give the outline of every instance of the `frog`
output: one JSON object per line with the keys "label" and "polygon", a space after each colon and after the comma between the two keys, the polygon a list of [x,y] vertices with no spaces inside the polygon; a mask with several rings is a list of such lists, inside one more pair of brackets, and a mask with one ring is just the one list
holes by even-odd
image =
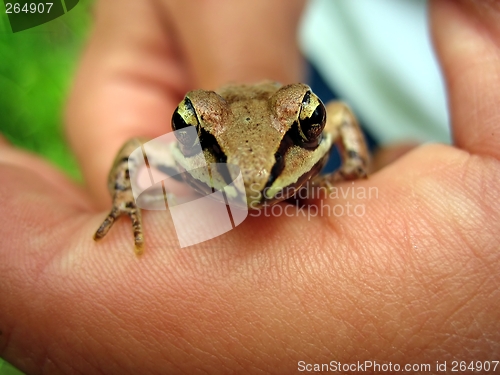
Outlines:
{"label": "frog", "polygon": [[[200,165],[200,160],[205,160],[207,165],[220,164],[236,165],[241,173],[249,209],[256,210],[293,198],[297,191],[305,185],[330,189],[338,182],[367,178],[370,156],[363,133],[355,116],[349,106],[341,101],[331,101],[325,105],[309,86],[302,83],[282,84],[270,81],[264,81],[254,84],[228,84],[216,90],[193,90],[188,92],[173,112],[171,125],[178,142],[173,145],[171,152],[173,159],[165,168],[181,169],[185,180],[195,181],[195,189],[212,187],[210,181],[189,172]],[[129,159],[131,152],[144,144],[146,140],[132,137],[119,151],[111,168],[108,178],[108,189],[112,198],[112,208],[93,236],[96,241],[104,238],[115,221],[123,215],[131,218],[135,252],[139,256],[144,251],[144,236],[141,209],[136,202],[132,191],[131,170],[134,166]],[[341,158],[341,165],[337,170],[327,173],[321,173],[334,146],[338,148]],[[162,163],[168,163],[160,157],[155,160],[148,159],[149,164],[162,169]]]}

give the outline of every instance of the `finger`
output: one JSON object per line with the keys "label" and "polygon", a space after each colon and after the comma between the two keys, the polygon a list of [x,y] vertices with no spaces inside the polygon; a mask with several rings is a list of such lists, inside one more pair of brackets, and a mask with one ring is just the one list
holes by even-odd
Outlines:
{"label": "finger", "polygon": [[[402,362],[409,357],[417,363],[429,363],[445,353],[456,358],[473,353],[484,359],[498,352],[498,295],[500,279],[495,271],[499,264],[497,223],[483,213],[500,213],[492,188],[498,180],[489,167],[493,164],[446,146],[421,147],[369,180],[359,181],[357,187],[378,187],[377,197],[347,196],[332,200],[331,204],[367,204],[364,216],[350,215],[323,217],[255,217],[225,235],[187,249],[177,249],[172,220],[159,212],[150,212],[151,240],[149,249],[140,260],[134,256],[124,223],[117,223],[113,237],[98,245],[89,245],[88,218],[79,219],[36,181],[27,177],[11,188],[32,194],[23,197],[34,202],[41,196],[50,209],[38,210],[34,204],[21,217],[41,238],[8,243],[31,253],[0,250],[0,330],[0,355],[27,373],[195,373],[201,370],[213,373],[295,373],[299,360],[308,363],[345,362],[371,354],[380,362]],[[467,212],[474,222],[468,227],[456,214]],[[472,169],[465,177],[459,172],[465,163]],[[2,202],[2,207],[19,214],[8,202]],[[0,239],[10,232],[0,224]],[[60,221],[71,224],[62,232]],[[60,247],[59,257],[49,250]]]}
{"label": "finger", "polygon": [[260,0],[242,3],[237,1],[223,0],[215,3],[195,0],[180,1],[174,0],[165,0],[164,3],[178,34],[186,60],[194,74],[194,80],[202,88],[213,89],[222,84],[230,82],[251,83],[265,79],[270,79],[285,83],[300,81],[303,76],[303,64],[296,39],[297,25],[304,6],[305,0],[273,1]]}
{"label": "finger", "polygon": [[[77,191],[72,191],[61,175],[40,160],[36,160],[33,156],[23,155],[16,151],[2,149],[0,167],[0,208],[0,275],[0,356],[27,373],[42,373],[44,367],[49,367],[48,373],[60,373],[44,363],[50,344],[34,326],[47,326],[50,322],[46,314],[54,307],[58,300],[50,298],[55,285],[67,285],[68,279],[63,278],[58,281],[49,275],[54,268],[59,269],[63,263],[70,268],[70,264],[78,257],[77,246],[85,242],[78,239],[75,233],[87,230],[90,237],[89,216],[83,213],[90,211],[90,205],[84,204],[90,200]],[[11,163],[17,156],[23,159]],[[66,299],[59,294],[59,300]]]}
{"label": "finger", "polygon": [[[13,167],[27,171],[41,179],[50,186],[57,194],[60,198],[65,197],[72,206],[81,210],[89,210],[93,207],[88,195],[84,190],[77,186],[62,173],[52,166],[40,158],[23,150],[18,149],[10,145],[4,137],[0,134],[0,166],[4,166]],[[10,182],[8,175],[0,175],[0,181],[5,184]]]}
{"label": "finger", "polygon": [[431,5],[431,18],[434,41],[444,72],[447,83],[454,141],[457,146],[470,152],[500,158],[500,108],[498,104],[500,100],[500,33],[500,1],[444,0],[432,0]]}
{"label": "finger", "polygon": [[79,160],[87,185],[100,206],[108,205],[109,200],[106,188],[106,177],[116,152],[127,139],[135,136],[156,137],[169,131],[171,113],[186,90],[186,74],[179,59],[175,58],[175,46],[165,30],[152,1],[129,1],[108,0],[98,2],[95,11],[95,27],[82,59],[68,104],[67,113],[68,136]]}

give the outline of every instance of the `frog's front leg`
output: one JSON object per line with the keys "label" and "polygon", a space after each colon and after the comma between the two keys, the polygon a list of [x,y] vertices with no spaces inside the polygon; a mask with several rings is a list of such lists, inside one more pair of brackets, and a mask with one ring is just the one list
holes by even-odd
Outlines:
{"label": "frog's front leg", "polygon": [[367,177],[369,162],[369,154],[363,134],[354,115],[348,106],[344,102],[333,101],[326,104],[327,120],[325,131],[333,135],[333,141],[339,148],[342,161],[341,167],[334,172],[324,175],[319,175],[313,180],[313,184],[323,187],[331,188],[332,184],[339,181],[352,180]]}
{"label": "frog's front leg", "polygon": [[133,138],[124,145],[117,154],[108,178],[108,188],[112,197],[113,203],[112,209],[94,235],[94,240],[100,240],[106,235],[116,220],[123,215],[128,215],[132,222],[135,246],[135,253],[138,255],[142,254],[144,245],[144,240],[141,211],[135,201],[132,189],[130,177],[137,175],[131,168],[139,168],[139,165],[135,165],[133,162],[129,163],[129,156],[137,148],[142,146],[142,140],[138,138]]}

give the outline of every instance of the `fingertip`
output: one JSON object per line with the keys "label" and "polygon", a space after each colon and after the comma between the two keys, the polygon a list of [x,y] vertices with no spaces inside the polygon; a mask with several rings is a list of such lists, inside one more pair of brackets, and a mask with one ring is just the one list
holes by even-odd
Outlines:
{"label": "fingertip", "polygon": [[498,118],[498,103],[500,99],[497,87],[500,83],[500,65],[498,58],[500,43],[500,3],[493,1],[481,1],[465,0],[461,1],[445,0],[432,0],[430,4],[431,29],[435,47],[447,85],[453,139],[456,146],[471,153],[500,159],[498,144],[500,129]]}

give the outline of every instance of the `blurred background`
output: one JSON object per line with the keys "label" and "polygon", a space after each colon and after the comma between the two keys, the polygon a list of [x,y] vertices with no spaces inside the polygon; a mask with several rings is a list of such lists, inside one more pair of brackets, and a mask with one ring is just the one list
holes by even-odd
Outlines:
{"label": "blurred background", "polygon": [[0,2],[0,87],[0,132],[13,144],[41,155],[63,170],[77,181],[81,179],[77,164],[65,140],[63,124],[63,111],[66,98],[70,88],[72,76],[76,68],[80,53],[90,26],[92,0],[80,0],[77,6],[64,15],[54,20],[33,28],[19,32],[13,33],[5,12],[4,1]]}
{"label": "blurred background", "polygon": [[349,103],[368,134],[372,134],[375,144],[384,145],[402,142],[435,142],[450,143],[446,96],[443,79],[432,45],[429,26],[428,0],[310,0],[304,14],[299,34],[299,42],[303,52],[336,96]]}
{"label": "blurred background", "polygon": [[[326,87],[329,93],[316,92],[325,100],[333,97],[348,101],[358,116],[373,146],[408,141],[426,142],[433,141],[450,143],[445,92],[440,71],[432,49],[428,28],[427,0],[309,0],[298,35],[301,48],[310,63],[311,71],[309,82],[315,91]],[[0,7],[0,131],[13,144],[40,154],[76,180],[82,180],[77,164],[65,141],[63,123],[63,114],[65,102],[83,45],[91,24],[91,11],[94,0],[80,0],[78,5],[61,17],[36,27],[16,33],[12,32],[2,1]]]}

